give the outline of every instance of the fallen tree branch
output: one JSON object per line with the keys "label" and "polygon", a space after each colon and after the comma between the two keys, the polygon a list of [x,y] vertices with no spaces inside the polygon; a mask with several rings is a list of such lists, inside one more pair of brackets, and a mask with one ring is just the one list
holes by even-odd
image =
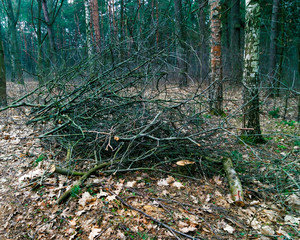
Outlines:
{"label": "fallen tree branch", "polygon": [[73,170],[61,168],[57,166],[53,165],[51,167],[51,173],[56,173],[68,176],[82,176],[86,173],[85,172],[71,171]]}
{"label": "fallen tree branch", "polygon": [[232,198],[236,205],[243,207],[245,204],[243,196],[243,191],[242,187],[241,182],[237,174],[237,173],[233,167],[233,165],[231,160],[229,157],[223,159],[223,165],[226,176],[228,180],[229,185]]}
{"label": "fallen tree branch", "polygon": [[[96,171],[100,169],[110,165],[113,163],[117,162],[119,161],[114,161],[116,162],[106,162],[96,166],[88,171],[89,172],[84,173],[80,179],[74,184],[73,185],[70,189],[63,193],[58,200],[57,203],[60,204],[67,200],[71,194],[71,193],[76,191],[76,189],[80,188],[83,184],[86,179]],[[63,173],[66,173],[65,170],[63,169],[62,169],[57,170]],[[72,172],[75,173],[80,174],[82,173],[76,172]],[[67,169],[66,171],[69,172]],[[76,175],[79,176],[81,175]],[[63,171],[60,171],[61,170]]]}

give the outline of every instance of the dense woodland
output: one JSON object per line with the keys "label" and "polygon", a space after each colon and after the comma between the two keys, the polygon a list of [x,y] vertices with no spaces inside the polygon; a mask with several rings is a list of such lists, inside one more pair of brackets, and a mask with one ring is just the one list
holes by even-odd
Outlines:
{"label": "dense woodland", "polygon": [[[285,214],[295,215],[300,208],[299,186],[300,108],[300,1],[293,0],[89,0],[0,0],[0,89],[1,113],[7,111],[19,111],[26,115],[26,124],[37,129],[43,152],[29,154],[28,150],[24,156],[35,159],[31,168],[39,168],[24,187],[31,187],[43,191],[47,181],[64,176],[77,178],[77,183],[66,180],[63,184],[71,187],[61,192],[62,187],[55,190],[55,203],[67,205],[77,197],[86,204],[96,195],[84,195],[97,187],[102,189],[99,194],[109,202],[113,199],[124,207],[138,212],[171,234],[148,232],[140,237],[139,232],[124,233],[119,224],[112,231],[122,230],[122,234],[116,239],[154,239],[156,235],[166,239],[223,239],[230,238],[213,229],[222,228],[230,234],[234,232],[225,224],[212,227],[206,232],[200,223],[178,226],[174,216],[164,221],[162,217],[156,218],[144,208],[145,212],[138,210],[138,206],[126,201],[127,191],[132,191],[140,174],[168,174],[186,180],[191,186],[198,181],[220,183],[218,175],[226,177],[231,198],[230,206],[247,208],[253,196],[266,201],[270,196]],[[246,239],[252,236],[296,236],[294,225],[300,218],[295,218],[287,228],[270,229],[269,224],[254,228],[252,221],[243,223],[244,228],[235,221],[228,221],[237,224],[235,239],[239,239],[248,226]],[[127,174],[130,189],[124,192],[115,182],[108,176]],[[158,187],[169,186],[184,188],[178,180],[170,176],[157,182]],[[112,238],[98,221],[93,228],[97,234],[90,234],[88,239],[95,239],[98,233],[104,234],[106,239]],[[104,182],[89,183],[90,177],[108,177]],[[71,232],[81,239],[87,239],[88,233]],[[33,239],[38,230],[28,230],[27,235]],[[253,187],[253,182],[263,183],[260,191]],[[170,224],[171,218],[176,222],[174,226]]]}

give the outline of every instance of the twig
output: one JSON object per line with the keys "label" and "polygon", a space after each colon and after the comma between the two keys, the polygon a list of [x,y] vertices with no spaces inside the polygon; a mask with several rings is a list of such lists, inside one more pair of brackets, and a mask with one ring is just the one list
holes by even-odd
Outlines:
{"label": "twig", "polygon": [[[142,211],[141,210],[134,207],[126,202],[120,197],[116,195],[116,197],[122,204],[129,208],[142,214],[157,224],[162,226],[166,228],[171,232],[176,233],[189,239],[197,240],[202,238],[195,238],[192,236],[179,231],[174,229],[166,224],[156,219]],[[111,193],[109,194],[115,195],[113,192],[108,189],[106,190],[109,192]],[[102,187],[104,188],[103,184]]]}

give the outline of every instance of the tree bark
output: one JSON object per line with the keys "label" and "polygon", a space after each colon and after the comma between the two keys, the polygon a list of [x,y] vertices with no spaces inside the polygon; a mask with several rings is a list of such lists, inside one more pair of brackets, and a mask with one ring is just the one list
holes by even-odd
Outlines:
{"label": "tree bark", "polygon": [[241,32],[240,34],[241,27],[240,6],[240,0],[231,0],[230,19],[230,52],[231,70],[232,74],[231,75],[233,79],[234,80],[238,83],[240,83],[242,78],[242,68],[241,61],[242,63],[241,52]]}
{"label": "tree bark", "polygon": [[95,36],[96,48],[96,49],[98,53],[101,48],[101,40],[99,16],[99,11],[98,0],[92,0],[91,3],[92,15],[92,19],[94,31]]}
{"label": "tree bark", "polygon": [[43,77],[42,54],[42,41],[41,24],[41,18],[42,4],[41,0],[37,0],[38,4],[38,8],[37,31],[37,47],[38,51],[37,60],[37,70],[38,80],[40,87],[43,83]]}
{"label": "tree bark", "polygon": [[188,85],[187,78],[187,73],[188,69],[186,51],[186,31],[185,26],[183,22],[182,3],[182,0],[174,0],[175,23],[176,27],[175,31],[176,35],[177,42],[176,43],[176,49],[177,65],[179,72],[179,85],[180,87],[184,87]]}
{"label": "tree bark", "polygon": [[210,17],[211,39],[210,64],[211,70],[211,85],[209,91],[209,99],[210,111],[220,115],[223,111],[223,96],[222,71],[221,52],[222,54],[221,45],[221,9],[220,0],[209,0],[210,8]]}
{"label": "tree bark", "polygon": [[51,22],[49,15],[49,13],[47,5],[46,0],[42,0],[42,7],[44,15],[46,26],[47,24],[47,29],[49,41],[51,49],[50,55],[54,65],[56,65],[56,49],[55,38],[52,27],[53,23],[54,22]]}
{"label": "tree bark", "polygon": [[20,7],[21,2],[22,1],[18,0],[17,5],[17,9],[14,14],[14,12],[11,0],[6,0],[7,9],[6,14],[7,12],[9,31],[11,35],[11,54],[12,74],[12,81],[16,81],[17,83],[24,84],[23,73],[21,63],[21,55],[20,48],[17,36],[17,30],[16,26],[19,19]]}
{"label": "tree bark", "polygon": [[1,30],[1,24],[0,27],[0,106],[3,107],[7,105],[7,101],[6,86],[6,73],[5,69],[4,54],[4,50],[2,41]]}
{"label": "tree bark", "polygon": [[84,2],[85,12],[85,16],[86,32],[86,41],[88,57],[91,57],[92,55],[92,44],[91,33],[90,22],[91,22],[89,6],[89,0],[85,0]]}
{"label": "tree bark", "polygon": [[245,202],[244,201],[242,185],[237,173],[233,167],[232,161],[230,158],[227,158],[223,159],[223,167],[227,177],[229,185],[232,198],[235,204],[242,207],[245,206]]}
{"label": "tree bark", "polygon": [[255,129],[253,130],[247,130],[246,133],[251,139],[251,142],[259,143],[264,141],[264,140],[261,134],[260,124],[259,103],[259,87],[260,83],[259,78],[259,55],[260,33],[260,9],[259,0],[246,0],[246,15],[245,38],[244,65],[243,76],[243,81],[244,89],[243,93],[244,109],[244,127],[250,129]]}
{"label": "tree bark", "polygon": [[199,11],[199,17],[200,37],[200,47],[199,51],[200,63],[200,67],[199,71],[200,77],[203,81],[205,79],[209,72],[209,53],[208,51],[209,47],[207,42],[208,34],[208,28],[206,24],[206,14],[204,8],[207,4],[208,3],[204,0],[200,0],[198,1]]}
{"label": "tree bark", "polygon": [[268,70],[269,78],[269,83],[271,86],[272,96],[276,96],[276,91],[275,86],[277,86],[276,81],[276,60],[277,46],[276,41],[278,33],[277,29],[278,15],[280,0],[273,0],[272,18],[271,23],[270,42],[269,62]]}

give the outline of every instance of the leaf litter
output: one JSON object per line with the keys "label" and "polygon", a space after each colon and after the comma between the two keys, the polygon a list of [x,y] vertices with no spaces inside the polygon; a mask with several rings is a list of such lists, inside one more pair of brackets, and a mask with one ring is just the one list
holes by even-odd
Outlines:
{"label": "leaf litter", "polygon": [[[270,186],[257,180],[252,185],[253,191],[246,192],[247,204],[243,209],[234,205],[228,192],[225,180],[220,176],[214,176],[210,179],[193,180],[160,174],[133,172],[111,177],[103,176],[90,178],[86,184],[89,188],[79,189],[69,201],[63,205],[57,205],[55,200],[77,179],[64,176],[47,175],[50,167],[50,162],[55,162],[59,158],[53,149],[45,149],[40,141],[35,138],[41,131],[42,126],[27,126],[21,114],[15,110],[10,110],[5,113],[1,113],[1,141],[0,162],[1,166],[0,211],[0,237],[4,239],[140,239],[149,239],[157,236],[161,239],[175,239],[174,232],[163,227],[147,217],[149,215],[172,228],[195,238],[211,239],[215,238],[226,239],[244,239],[248,238],[261,239],[296,239],[296,234],[300,229],[299,225],[300,219],[298,212],[300,203],[298,193],[291,194],[285,200],[285,206],[272,201],[272,197],[261,196],[254,194],[260,188],[267,188]],[[41,154],[46,155],[47,161],[36,162]],[[119,199],[126,201],[132,208],[124,206]]]}

